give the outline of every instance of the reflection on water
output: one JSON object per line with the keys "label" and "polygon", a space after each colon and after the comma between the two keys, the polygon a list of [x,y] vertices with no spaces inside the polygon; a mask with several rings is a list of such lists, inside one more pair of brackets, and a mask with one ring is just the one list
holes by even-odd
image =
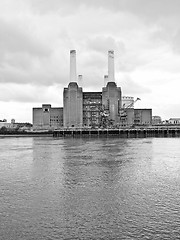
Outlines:
{"label": "reflection on water", "polygon": [[180,221],[179,216],[180,208],[179,204],[180,198],[180,151],[179,147],[180,139],[176,138],[118,139],[64,139],[42,138],[0,138],[1,149],[0,156],[0,207],[1,235],[2,239],[128,239],[179,239]]}

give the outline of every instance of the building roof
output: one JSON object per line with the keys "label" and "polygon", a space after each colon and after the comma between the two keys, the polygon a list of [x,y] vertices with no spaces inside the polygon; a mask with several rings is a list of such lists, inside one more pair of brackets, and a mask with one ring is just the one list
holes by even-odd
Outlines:
{"label": "building roof", "polygon": [[180,120],[180,118],[171,118],[168,120]]}

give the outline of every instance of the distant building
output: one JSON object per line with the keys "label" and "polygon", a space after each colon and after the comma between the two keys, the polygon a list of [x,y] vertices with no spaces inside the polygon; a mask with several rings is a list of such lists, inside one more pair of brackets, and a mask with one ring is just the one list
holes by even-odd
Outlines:
{"label": "distant building", "polygon": [[4,122],[3,121],[1,122],[0,120],[0,129],[3,128],[4,128],[8,131],[18,131],[27,130],[31,130],[32,126],[32,124],[27,122],[25,123],[16,123],[14,119],[11,119],[11,123],[7,122],[8,121]]}
{"label": "distant building", "polygon": [[13,124],[6,122],[2,122],[4,121],[0,122],[0,128],[4,127],[9,128],[13,128]]}
{"label": "distant building", "polygon": [[106,87],[102,87],[102,92],[83,92],[82,88],[77,86],[76,77],[76,53],[74,49],[70,53],[70,82],[68,88],[64,88],[63,98],[64,102],[63,123],[64,127],[99,127],[101,123],[102,117],[102,112],[105,111],[107,112],[109,120],[113,122],[115,125],[119,123],[119,111],[121,107],[121,88],[117,86],[114,80],[114,51],[108,51],[108,81]]}
{"label": "distant building", "polygon": [[33,108],[33,128],[35,128],[47,129],[54,128],[52,129],[58,128],[63,126],[63,108],[52,108],[50,104],[43,104],[41,108]]}
{"label": "distant building", "polygon": [[169,124],[180,124],[180,118],[170,118],[168,121]]}
{"label": "distant building", "polygon": [[162,120],[160,116],[152,116],[152,124],[155,125],[162,124]]}
{"label": "distant building", "polygon": [[0,122],[7,122],[7,119],[2,119],[4,120],[0,120]]}
{"label": "distant building", "polygon": [[11,119],[11,123],[14,124],[15,124],[15,119]]}
{"label": "distant building", "polygon": [[51,105],[47,104],[42,105],[42,108],[33,108],[33,127],[43,129],[58,128],[62,127],[67,128],[75,127],[76,128],[88,127],[95,128],[100,128],[128,126],[135,124],[144,124],[148,125],[152,124],[152,109],[134,109],[134,104],[139,98],[134,101],[134,97],[122,96],[121,88],[117,86],[114,76],[114,51],[108,51],[108,75],[104,75],[104,86],[101,91],[95,92],[84,92],[82,86],[81,88],[78,84],[82,85],[82,74],[77,79],[76,68],[76,50],[70,50],[70,81],[67,87],[64,88],[63,95],[63,108],[51,108]]}
{"label": "distant building", "polygon": [[144,125],[151,125],[152,123],[152,109],[134,109],[134,124],[137,125],[141,124]]}

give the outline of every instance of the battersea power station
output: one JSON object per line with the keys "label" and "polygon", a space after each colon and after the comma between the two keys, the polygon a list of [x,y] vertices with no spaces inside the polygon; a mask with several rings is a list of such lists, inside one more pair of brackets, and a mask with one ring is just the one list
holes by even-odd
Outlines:
{"label": "battersea power station", "polygon": [[106,83],[101,92],[83,92],[83,88],[80,86],[82,77],[82,75],[77,76],[76,69],[76,50],[70,50],[70,80],[68,87],[64,88],[63,95],[63,107],[54,108],[49,104],[44,104],[39,108],[33,108],[33,125],[34,129],[49,129],[72,128],[116,128],[133,126],[138,125],[151,125],[152,121],[152,109],[134,109],[134,103],[140,99],[127,96],[122,96],[121,88],[116,85],[114,74],[114,51],[112,50],[108,51],[108,75],[104,75],[104,82]]}

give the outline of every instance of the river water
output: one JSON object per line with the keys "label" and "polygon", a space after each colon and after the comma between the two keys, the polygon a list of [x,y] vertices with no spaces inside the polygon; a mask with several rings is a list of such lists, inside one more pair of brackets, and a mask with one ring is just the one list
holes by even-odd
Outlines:
{"label": "river water", "polygon": [[30,138],[0,138],[0,239],[6,240],[57,239],[152,239],[180,239],[180,138],[111,139],[54,139],[49,137],[43,138]]}

